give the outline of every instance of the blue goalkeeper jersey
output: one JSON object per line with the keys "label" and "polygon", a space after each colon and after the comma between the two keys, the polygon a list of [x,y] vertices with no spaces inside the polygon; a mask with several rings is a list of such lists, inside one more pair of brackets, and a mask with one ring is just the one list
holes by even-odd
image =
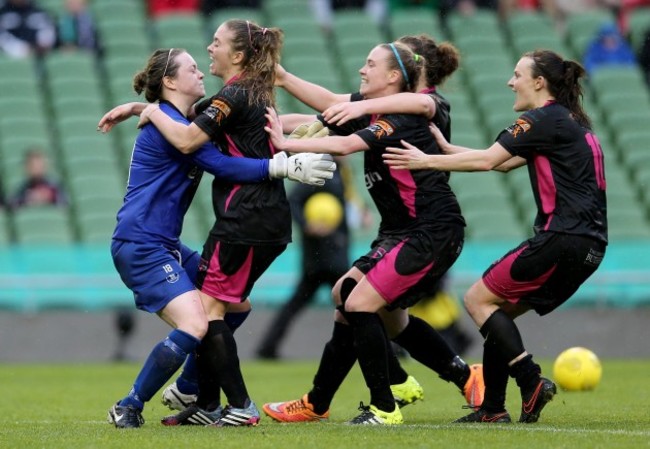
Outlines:
{"label": "blue goalkeeper jersey", "polygon": [[[206,144],[190,155],[183,154],[170,144],[152,124],[146,124],[136,138],[130,165],[129,175],[124,203],[117,214],[117,223],[112,239],[153,244],[158,243],[174,249],[180,245],[179,237],[182,231],[183,219],[196,192],[204,170],[213,174],[216,178],[239,183],[255,183],[268,181],[268,159],[231,158],[221,153],[219,149],[211,143]],[[161,101],[161,110],[178,122],[189,124],[189,120],[170,103]]]}

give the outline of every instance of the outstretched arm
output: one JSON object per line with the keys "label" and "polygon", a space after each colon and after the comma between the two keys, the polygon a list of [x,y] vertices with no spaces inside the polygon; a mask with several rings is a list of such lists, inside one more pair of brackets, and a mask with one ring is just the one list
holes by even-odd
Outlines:
{"label": "outstretched arm", "polygon": [[148,104],[149,103],[131,102],[116,106],[104,115],[100,120],[97,127],[97,130],[105,133],[110,131],[113,127],[115,125],[135,115],[140,115]]}
{"label": "outstretched arm", "polygon": [[161,111],[158,104],[149,104],[141,113],[138,128],[151,121],[169,142],[182,153],[187,154],[194,152],[205,143],[210,140],[210,136],[195,124],[193,123],[186,125],[175,121],[165,113]]}
{"label": "outstretched arm", "polygon": [[285,138],[280,120],[276,112],[273,108],[267,108],[267,112],[266,117],[269,124],[264,128],[269,134],[271,141],[276,149],[296,153],[312,152],[313,153],[323,153],[335,155],[345,155],[360,151],[364,151],[368,149],[368,144],[355,134],[347,136],[335,136],[311,138],[293,139],[289,139]]}
{"label": "outstretched arm", "polygon": [[392,168],[413,170],[422,169],[434,169],[442,171],[486,171],[494,169],[514,157],[498,142],[485,150],[472,149],[449,144],[437,127],[432,125],[431,129],[439,146],[445,154],[441,155],[433,155],[425,154],[416,147],[402,140],[403,148],[387,147],[388,152],[383,155],[385,163]]}
{"label": "outstretched arm", "polygon": [[436,109],[436,104],[431,95],[405,92],[387,96],[360,101],[339,103],[329,107],[323,112],[323,116],[327,122],[340,126],[349,121],[365,115],[376,114],[386,114],[397,113],[422,115],[430,119],[435,115]]}
{"label": "outstretched arm", "polygon": [[283,88],[302,102],[319,112],[323,111],[330,106],[342,102],[346,102],[350,100],[350,94],[336,94],[321,86],[307,81],[296,76],[285,70],[281,65],[276,66],[276,80],[275,85]]}

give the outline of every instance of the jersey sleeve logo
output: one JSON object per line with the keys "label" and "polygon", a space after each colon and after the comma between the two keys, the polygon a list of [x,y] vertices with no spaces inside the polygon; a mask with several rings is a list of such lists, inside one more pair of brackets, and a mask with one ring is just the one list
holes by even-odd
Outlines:
{"label": "jersey sleeve logo", "polygon": [[519,135],[525,133],[530,130],[532,126],[530,122],[526,121],[525,119],[519,118],[514,124],[506,130],[516,139]]}
{"label": "jersey sleeve logo", "polygon": [[222,121],[230,115],[231,109],[229,105],[222,100],[218,99],[214,99],[209,106],[204,112],[207,115],[212,119],[218,124],[220,125]]}
{"label": "jersey sleeve logo", "polygon": [[374,135],[377,140],[379,140],[385,137],[389,136],[393,134],[395,130],[393,126],[389,122],[380,119],[368,127],[368,128]]}

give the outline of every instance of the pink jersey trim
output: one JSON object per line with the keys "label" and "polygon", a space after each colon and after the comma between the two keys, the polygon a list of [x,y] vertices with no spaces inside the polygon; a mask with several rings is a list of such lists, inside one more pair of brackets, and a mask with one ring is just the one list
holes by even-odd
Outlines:
{"label": "pink jersey trim", "polygon": [[544,229],[548,230],[550,226],[556,206],[556,187],[554,182],[550,163],[548,158],[537,154],[534,158],[534,164],[537,175],[537,180],[539,193],[542,205],[542,210],[548,217],[546,224],[544,225]]}
{"label": "pink jersey trim", "polygon": [[409,216],[416,218],[415,197],[415,193],[417,190],[416,185],[411,172],[407,170],[396,170],[391,168],[389,171],[391,175],[396,182],[400,196],[409,213]]}
{"label": "pink jersey trim", "polygon": [[243,301],[242,295],[250,275],[253,256],[253,248],[250,248],[249,252],[245,261],[237,272],[230,275],[225,274],[221,269],[219,261],[219,252],[220,242],[218,242],[209,263],[207,273],[201,289],[201,291],[221,301],[233,303],[238,303]]}
{"label": "pink jersey trim", "polygon": [[414,285],[421,280],[424,275],[433,268],[434,262],[429,264],[417,272],[406,275],[399,274],[395,269],[395,261],[405,242],[400,242],[379,261],[369,272],[365,277],[373,287],[383,298],[388,304],[392,303]]}
{"label": "pink jersey trim", "polygon": [[495,295],[511,303],[517,303],[521,297],[532,291],[536,290],[546,282],[556,269],[555,265],[539,277],[535,279],[523,281],[515,281],[510,274],[512,266],[521,253],[528,247],[524,246],[517,251],[510,254],[496,264],[484,275],[482,279],[486,287]]}

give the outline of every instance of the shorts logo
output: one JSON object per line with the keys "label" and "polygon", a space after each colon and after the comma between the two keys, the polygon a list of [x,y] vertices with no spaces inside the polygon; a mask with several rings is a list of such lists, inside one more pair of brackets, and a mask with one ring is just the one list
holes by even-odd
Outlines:
{"label": "shorts logo", "polygon": [[207,115],[214,120],[217,124],[221,124],[222,120],[228,117],[231,112],[231,108],[226,103],[218,99],[214,99],[211,104],[204,112]]}
{"label": "shorts logo", "polygon": [[379,140],[385,137],[392,135],[395,131],[392,125],[388,122],[380,119],[368,127],[368,128],[374,135],[377,140]]}
{"label": "shorts logo", "polygon": [[599,266],[602,261],[604,256],[604,252],[599,252],[592,249],[589,249],[589,253],[587,255],[585,259],[585,264],[595,266]]}
{"label": "shorts logo", "polygon": [[532,125],[527,121],[523,119],[519,118],[512,126],[507,129],[508,132],[513,135],[514,138],[517,138],[519,134],[525,133],[530,130]]}
{"label": "shorts logo", "polygon": [[199,262],[198,271],[203,272],[207,272],[208,270],[208,265],[209,267],[208,261],[202,258],[201,258]]}
{"label": "shorts logo", "polygon": [[173,267],[169,264],[165,264],[162,268],[167,274],[166,279],[168,283],[174,283],[178,281],[180,277],[180,275],[174,271]]}
{"label": "shorts logo", "polygon": [[379,259],[383,258],[386,254],[387,252],[385,248],[380,247],[375,250],[371,257],[374,259]]}

